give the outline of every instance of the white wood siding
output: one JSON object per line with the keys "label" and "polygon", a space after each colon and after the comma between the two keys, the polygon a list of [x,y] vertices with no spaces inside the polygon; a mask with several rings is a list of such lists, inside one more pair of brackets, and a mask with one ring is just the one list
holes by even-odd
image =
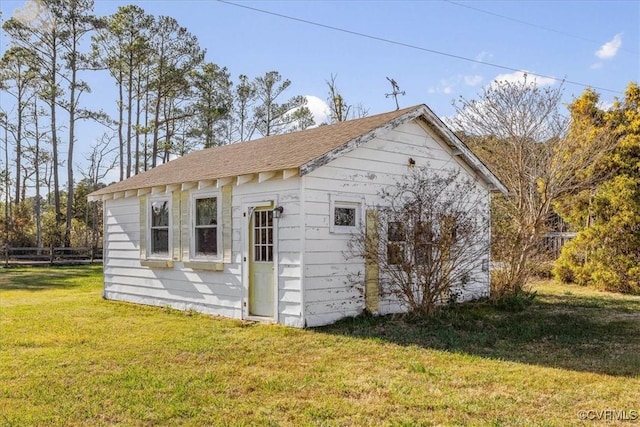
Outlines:
{"label": "white wood siding", "polygon": [[[458,302],[474,300],[480,298],[489,296],[490,290],[490,275],[489,271],[490,257],[489,249],[476,269],[471,272],[470,282],[465,285],[464,288],[455,288],[451,289],[458,294]],[[486,189],[477,184],[476,189],[479,195],[478,199],[483,200],[483,206],[478,206],[489,223],[485,233],[482,237],[483,246],[487,248],[491,247],[491,214],[490,209],[491,203],[491,194]]]}
{"label": "white wood siding", "polygon": [[277,291],[278,309],[277,322],[286,325],[300,327],[304,327],[304,320],[302,316],[301,264],[302,260],[301,250],[300,215],[300,177],[284,179],[276,177],[270,180],[260,183],[254,182],[238,186],[233,188],[233,213],[234,235],[233,245],[234,261],[238,263],[238,271],[241,271],[242,252],[244,244],[241,240],[243,227],[242,206],[243,201],[261,197],[277,199],[277,204],[284,207],[283,217],[275,220],[274,224],[278,229],[277,256]]}
{"label": "white wood siding", "polygon": [[[395,183],[410,171],[408,164],[409,158],[415,160],[417,168],[427,165],[432,169],[439,170],[446,168],[462,169],[472,176],[476,175],[452,155],[449,148],[437,142],[429,130],[413,121],[400,126],[384,135],[374,139],[304,176],[305,233],[306,247],[304,264],[305,314],[307,327],[332,323],[339,318],[361,314],[365,306],[364,293],[364,261],[357,259],[347,259],[349,234],[331,233],[329,229],[330,213],[330,194],[337,202],[341,196],[347,198],[363,198],[366,206],[370,208],[382,203],[378,195],[381,189]],[[380,314],[403,311],[403,307],[389,297],[382,297],[379,309]],[[474,296],[488,292],[488,274],[485,280],[474,285]],[[484,193],[489,201],[489,192],[483,184],[478,186]],[[471,294],[464,293],[464,298],[470,298]]]}
{"label": "white wood siding", "polygon": [[[173,268],[152,268],[142,266],[140,262],[140,243],[139,202],[136,197],[123,199],[108,200],[105,204],[107,222],[105,244],[107,250],[104,263],[104,279],[105,283],[104,296],[109,299],[120,300],[151,305],[164,306],[185,310],[191,309],[210,314],[239,318],[241,314],[241,284],[237,277],[228,271],[220,272],[193,271],[189,269],[180,268],[182,264],[177,262]],[[179,236],[174,236],[174,244],[180,244]]]}
{"label": "white wood siding", "polygon": [[[242,318],[243,305],[246,294],[242,278],[242,258],[243,244],[241,240],[243,221],[241,203],[243,197],[261,194],[276,195],[279,204],[285,206],[285,215],[277,221],[280,241],[277,270],[278,274],[278,322],[293,326],[302,327],[301,262],[300,243],[299,178],[284,180],[276,178],[259,184],[255,182],[232,187],[232,254],[230,263],[225,263],[223,271],[196,270],[185,267],[182,259],[174,260],[173,268],[154,268],[142,266],[140,260],[140,208],[139,199],[135,197],[105,201],[105,231],[104,296],[109,299],[120,300],[151,305],[164,306],[185,310],[191,309],[200,312],[234,318]],[[181,245],[180,236],[173,235],[174,245]],[[178,221],[190,223],[190,218],[181,217]]]}

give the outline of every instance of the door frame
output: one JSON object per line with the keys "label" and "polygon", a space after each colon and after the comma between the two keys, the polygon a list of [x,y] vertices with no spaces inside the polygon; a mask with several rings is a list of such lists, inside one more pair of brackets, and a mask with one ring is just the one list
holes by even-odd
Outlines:
{"label": "door frame", "polygon": [[243,319],[277,323],[279,319],[278,304],[279,299],[278,268],[278,231],[279,227],[278,223],[279,219],[273,218],[273,287],[274,285],[273,293],[274,297],[273,306],[273,317],[252,316],[249,311],[250,303],[249,299],[250,269],[249,267],[251,250],[250,245],[250,232],[251,219],[253,212],[256,208],[273,207],[278,206],[278,200],[276,195],[264,195],[260,196],[246,197],[242,198],[242,231],[241,235],[242,243],[242,286],[243,290],[242,303],[242,317]]}

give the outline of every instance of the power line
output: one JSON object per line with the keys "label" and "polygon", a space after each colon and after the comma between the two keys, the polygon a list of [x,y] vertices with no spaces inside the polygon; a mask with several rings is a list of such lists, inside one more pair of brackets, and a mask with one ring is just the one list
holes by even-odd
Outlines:
{"label": "power line", "polygon": [[[502,65],[478,60],[458,55],[427,48],[411,44],[388,39],[368,34],[316,22],[304,19],[282,14],[224,0],[216,0],[221,3],[277,17],[344,33],[399,46],[465,61],[483,65],[514,72],[522,72],[525,70]],[[623,92],[606,88],[594,86],[579,82],[555,77],[537,73],[526,71],[527,74],[538,77],[574,85],[586,88],[618,94],[623,94]]]}
{"label": "power line", "polygon": [[[450,4],[472,10],[482,13],[518,23],[551,32],[559,34],[591,43],[601,44],[601,41],[597,41],[589,38],[548,27],[500,14],[466,4],[451,0],[442,0]],[[624,48],[619,49],[638,55],[637,51]]]}

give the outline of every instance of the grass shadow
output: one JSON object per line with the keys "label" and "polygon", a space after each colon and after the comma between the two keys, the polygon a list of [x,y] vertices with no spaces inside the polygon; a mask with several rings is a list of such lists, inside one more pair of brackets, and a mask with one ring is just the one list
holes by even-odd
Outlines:
{"label": "grass shadow", "polygon": [[37,291],[53,289],[69,289],[78,287],[87,284],[90,279],[95,279],[97,271],[101,271],[102,265],[90,266],[79,266],[66,266],[26,267],[10,267],[0,268],[0,291],[18,290]]}
{"label": "grass shadow", "polygon": [[398,316],[371,317],[367,316],[345,319],[333,325],[317,329],[321,332],[388,341],[401,345],[413,345],[421,347],[556,368],[626,377],[640,376],[640,299],[632,299],[539,293],[538,297],[530,307],[518,313],[502,311],[487,303],[471,303],[445,309],[432,317]]}

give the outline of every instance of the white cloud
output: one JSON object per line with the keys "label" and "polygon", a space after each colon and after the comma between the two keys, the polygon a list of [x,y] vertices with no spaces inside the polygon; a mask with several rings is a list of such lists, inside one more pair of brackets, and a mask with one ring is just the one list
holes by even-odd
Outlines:
{"label": "white cloud", "polygon": [[[482,51],[476,55],[474,59],[478,62],[482,63],[485,63],[489,61],[493,58],[493,54],[490,53],[486,51]],[[480,66],[478,65],[480,64],[476,63],[472,65],[472,69],[476,69]]]}
{"label": "white cloud", "polygon": [[493,54],[490,53],[485,51],[483,51],[476,55],[475,60],[477,61],[484,62],[493,58]]}
{"label": "white cloud", "polygon": [[437,93],[441,93],[448,94],[452,93],[455,82],[453,81],[456,77],[449,79],[441,79],[437,87],[432,87],[428,88],[427,92],[431,94]]}
{"label": "white cloud", "polygon": [[330,115],[330,109],[328,105],[321,99],[315,96],[311,95],[304,96],[307,100],[307,106],[313,115],[316,126],[324,122],[328,122],[328,119]]}
{"label": "white cloud", "polygon": [[468,75],[464,76],[464,81],[466,85],[471,86],[475,86],[479,85],[482,81],[483,77],[479,75]]}
{"label": "white cloud", "polygon": [[596,62],[590,66],[590,69],[601,69],[603,67],[603,63],[601,62]]}
{"label": "white cloud", "polygon": [[539,86],[549,86],[555,84],[556,80],[552,78],[536,76],[528,74],[527,70],[523,70],[505,74],[501,74],[495,77],[492,81],[498,81],[517,82],[522,81],[526,77],[529,81],[533,81]]}
{"label": "white cloud", "polygon": [[40,12],[41,5],[39,3],[31,1],[26,3],[22,8],[18,8],[14,9],[13,17],[18,21],[23,24],[27,25],[36,19]]}
{"label": "white cloud", "polygon": [[599,58],[604,60],[611,59],[616,55],[618,51],[622,44],[622,33],[616,34],[612,40],[607,42],[601,46],[599,50],[594,53]]}
{"label": "white cloud", "polygon": [[464,75],[458,74],[445,79],[441,79],[436,87],[430,87],[427,89],[427,93],[432,94],[439,93],[446,94],[450,94],[457,90],[456,88],[462,84],[469,86],[475,86],[479,85],[483,81],[483,77],[479,75]]}
{"label": "white cloud", "polygon": [[614,102],[613,101],[601,100],[597,103],[597,107],[602,110],[607,111],[613,108],[614,104]]}
{"label": "white cloud", "polygon": [[25,25],[30,26],[38,26],[48,28],[52,25],[51,17],[51,13],[48,7],[39,1],[30,0],[24,3],[23,8],[18,8],[14,9],[13,16],[16,20]]}

